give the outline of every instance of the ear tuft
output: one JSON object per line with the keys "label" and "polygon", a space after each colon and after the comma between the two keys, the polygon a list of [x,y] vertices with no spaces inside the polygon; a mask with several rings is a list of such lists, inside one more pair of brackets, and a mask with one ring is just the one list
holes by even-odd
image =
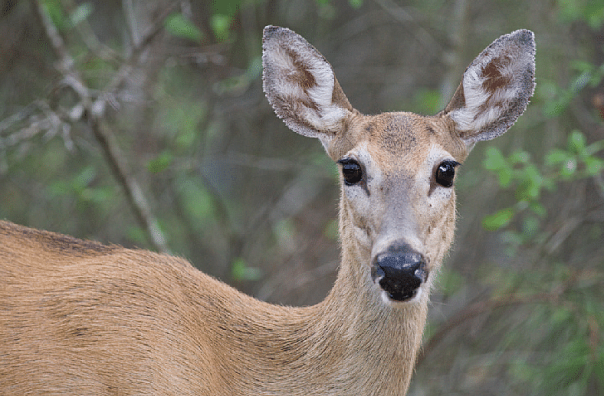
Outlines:
{"label": "ear tuft", "polygon": [[501,135],[508,130],[525,110],[534,91],[535,57],[535,47],[534,34],[528,30],[518,30],[501,37],[488,46],[468,67],[465,72],[461,83],[445,111],[455,123],[457,131],[461,137],[468,145],[472,145],[478,141],[489,140]]}
{"label": "ear tuft", "polygon": [[335,77],[332,67],[318,51],[304,39],[289,29],[273,26],[268,26],[264,28],[263,41],[263,88],[269,102],[279,117],[283,119],[287,126],[294,131],[305,136],[321,138],[324,145],[343,128],[343,124],[353,109],[343,93]]}

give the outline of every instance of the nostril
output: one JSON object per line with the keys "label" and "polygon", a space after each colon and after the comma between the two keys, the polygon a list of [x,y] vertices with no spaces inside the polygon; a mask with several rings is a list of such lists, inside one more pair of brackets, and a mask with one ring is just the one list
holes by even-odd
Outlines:
{"label": "nostril", "polygon": [[372,268],[371,272],[373,280],[375,281],[379,281],[383,278],[385,277],[385,273],[383,269],[383,268],[378,265],[373,265]]}
{"label": "nostril", "polygon": [[388,295],[392,299],[398,301],[403,301],[413,298],[416,294],[418,289],[426,279],[428,274],[424,257],[419,253],[413,250],[407,245],[392,247],[386,252],[376,256],[372,268],[372,277]]}

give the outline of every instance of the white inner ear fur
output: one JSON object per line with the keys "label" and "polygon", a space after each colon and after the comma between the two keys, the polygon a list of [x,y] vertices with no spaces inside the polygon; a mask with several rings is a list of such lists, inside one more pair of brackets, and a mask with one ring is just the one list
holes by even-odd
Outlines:
{"label": "white inner ear fur", "polygon": [[[463,76],[463,88],[465,100],[465,106],[455,110],[450,113],[451,118],[455,121],[459,130],[464,132],[471,131],[479,131],[496,121],[510,108],[513,103],[521,94],[522,85],[519,80],[524,77],[527,65],[533,62],[533,55],[530,51],[524,50],[514,42],[502,43],[500,48],[492,48],[490,52],[479,55],[466,71]],[[484,75],[484,70],[487,65],[497,58],[507,61],[495,63],[500,74],[497,78],[508,80],[507,84],[497,88],[494,92],[485,90],[483,86],[488,77]]]}
{"label": "white inner ear fur", "polygon": [[[486,126],[500,118],[505,110],[505,104],[511,102],[517,97],[518,89],[510,84],[503,88],[497,89],[494,93],[490,93],[482,88],[482,84],[487,80],[478,73],[483,64],[479,64],[479,66],[468,70],[464,76],[463,83],[465,98],[465,107],[451,112],[451,118],[457,123],[457,128],[461,131],[477,131],[482,129]],[[480,108],[490,101],[490,106]]]}
{"label": "white inner ear fur", "polygon": [[[275,68],[279,70],[278,75],[284,76],[275,81],[275,87],[281,96],[290,98],[299,112],[299,116],[317,131],[335,132],[341,128],[341,122],[347,115],[347,110],[332,102],[335,78],[332,68],[314,49],[308,47],[302,43],[294,42],[289,42],[289,53],[280,45],[275,46],[274,50],[267,53]],[[307,72],[311,73],[317,85],[305,88],[296,83],[297,79],[290,77],[301,73],[290,54],[292,52],[296,54]],[[307,102],[316,104],[317,110],[306,106]]]}

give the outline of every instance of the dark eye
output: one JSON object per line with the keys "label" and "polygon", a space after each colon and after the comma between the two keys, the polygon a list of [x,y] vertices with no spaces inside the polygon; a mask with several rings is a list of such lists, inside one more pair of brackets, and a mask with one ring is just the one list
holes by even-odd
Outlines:
{"label": "dark eye", "polygon": [[358,162],[353,159],[346,158],[348,159],[342,159],[337,162],[342,166],[342,172],[345,184],[348,185],[353,185],[359,183],[363,177],[363,173],[362,168]]}
{"label": "dark eye", "polygon": [[455,161],[445,161],[440,164],[436,170],[435,177],[435,181],[442,186],[447,188],[452,186],[454,181],[455,173],[455,167],[459,165],[459,163]]}

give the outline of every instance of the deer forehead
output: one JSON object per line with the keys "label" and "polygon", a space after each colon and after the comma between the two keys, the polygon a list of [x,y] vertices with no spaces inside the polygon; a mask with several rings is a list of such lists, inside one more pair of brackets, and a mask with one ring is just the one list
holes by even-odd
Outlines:
{"label": "deer forehead", "polygon": [[[359,150],[368,151],[372,161],[383,175],[412,173],[417,174],[422,166],[429,165],[434,161],[449,159],[455,160],[461,163],[467,156],[467,146],[455,135],[454,128],[446,118],[438,117],[426,117],[411,113],[385,113],[373,116],[362,116],[363,121],[356,123],[356,130],[348,134],[346,140],[355,147],[349,151]],[[350,136],[356,137],[351,141]]]}

